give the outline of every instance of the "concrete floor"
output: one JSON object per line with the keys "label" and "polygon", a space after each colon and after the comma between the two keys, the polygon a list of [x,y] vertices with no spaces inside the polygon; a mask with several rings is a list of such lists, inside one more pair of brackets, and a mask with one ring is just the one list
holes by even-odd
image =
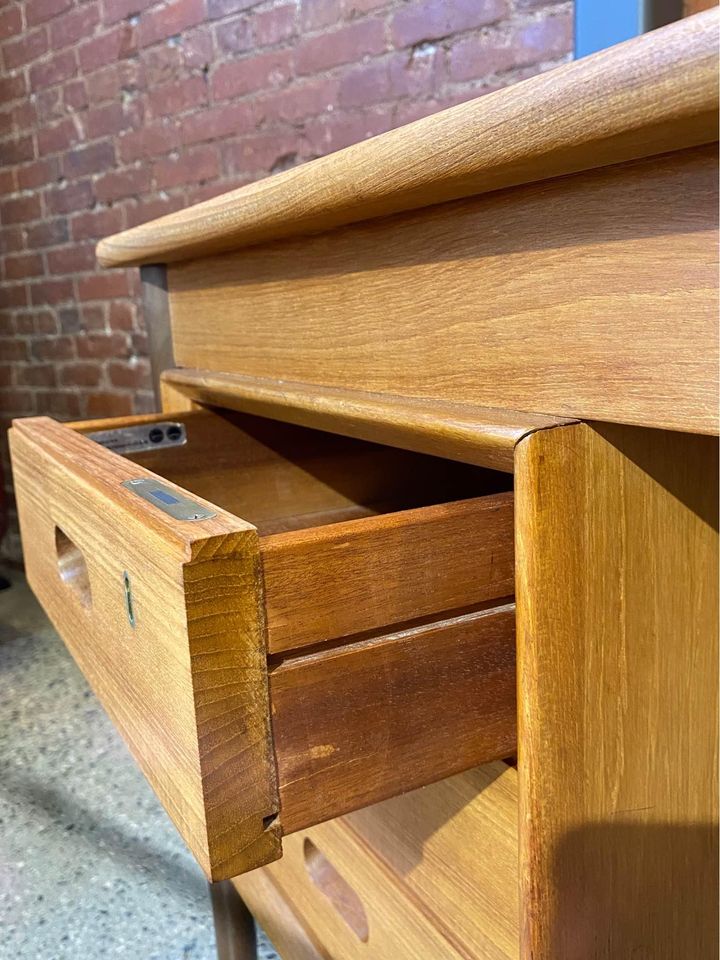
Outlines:
{"label": "concrete floor", "polygon": [[[0,960],[213,960],[217,957],[206,881],[63,645],[18,574],[4,571],[14,581],[11,589],[0,592]],[[261,934],[258,957],[269,960],[278,957]]]}

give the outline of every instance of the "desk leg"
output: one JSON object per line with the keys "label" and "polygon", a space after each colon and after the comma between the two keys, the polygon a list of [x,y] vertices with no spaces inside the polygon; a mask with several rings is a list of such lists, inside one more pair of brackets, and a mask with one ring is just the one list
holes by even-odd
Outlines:
{"label": "desk leg", "polygon": [[230,880],[208,884],[213,913],[217,945],[218,960],[257,960],[255,924],[251,914]]}
{"label": "desk leg", "polygon": [[718,955],[717,734],[718,545],[718,444],[715,438],[608,424],[577,424],[535,433],[519,443],[516,453],[516,551],[522,960],[622,960],[629,958],[704,960]]}

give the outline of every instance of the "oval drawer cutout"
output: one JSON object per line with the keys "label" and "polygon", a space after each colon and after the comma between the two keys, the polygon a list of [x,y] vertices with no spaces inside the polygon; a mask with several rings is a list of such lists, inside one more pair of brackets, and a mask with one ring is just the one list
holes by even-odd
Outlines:
{"label": "oval drawer cutout", "polygon": [[360,898],[350,885],[346,882],[332,864],[310,839],[306,837],[303,843],[303,853],[306,871],[314,884],[326,897],[360,941],[367,942],[369,934],[367,916]]}

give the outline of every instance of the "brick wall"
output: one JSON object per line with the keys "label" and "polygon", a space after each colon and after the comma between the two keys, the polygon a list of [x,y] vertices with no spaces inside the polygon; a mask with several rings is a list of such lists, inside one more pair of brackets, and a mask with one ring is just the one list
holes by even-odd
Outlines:
{"label": "brick wall", "polygon": [[[97,239],[516,81],[568,59],[572,44],[572,3],[547,0],[264,0],[5,0],[0,9],[0,221],[2,225],[0,328],[0,429],[14,416],[41,414],[72,418],[120,415],[152,409],[145,335],[139,309],[137,272],[99,272],[94,265],[94,246]],[[0,555],[19,557],[18,535],[12,527]]]}

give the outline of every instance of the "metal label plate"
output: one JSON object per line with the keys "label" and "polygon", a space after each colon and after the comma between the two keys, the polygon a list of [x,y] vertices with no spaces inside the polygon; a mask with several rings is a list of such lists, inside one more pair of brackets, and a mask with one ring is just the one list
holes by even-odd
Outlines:
{"label": "metal label plate", "polygon": [[122,486],[177,520],[194,521],[209,519],[215,517],[216,513],[209,510],[192,499],[185,497],[176,489],[157,481],[147,478],[140,478],[122,482]]}
{"label": "metal label plate", "polygon": [[85,436],[112,451],[121,455],[155,449],[182,446],[188,441],[184,424],[172,421],[161,421],[87,433]]}

